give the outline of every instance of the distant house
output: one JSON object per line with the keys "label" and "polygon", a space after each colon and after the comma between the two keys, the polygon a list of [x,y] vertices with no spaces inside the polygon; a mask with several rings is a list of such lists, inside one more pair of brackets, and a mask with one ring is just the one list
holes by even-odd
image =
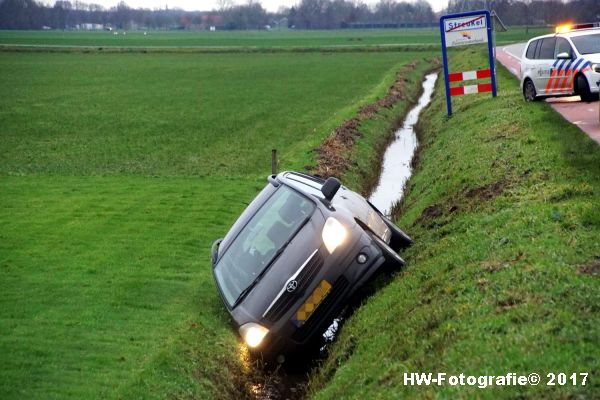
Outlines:
{"label": "distant house", "polygon": [[198,27],[200,29],[207,29],[211,31],[215,31],[218,27],[222,25],[223,21],[222,17],[220,15],[212,14],[205,14],[200,17],[200,23]]}

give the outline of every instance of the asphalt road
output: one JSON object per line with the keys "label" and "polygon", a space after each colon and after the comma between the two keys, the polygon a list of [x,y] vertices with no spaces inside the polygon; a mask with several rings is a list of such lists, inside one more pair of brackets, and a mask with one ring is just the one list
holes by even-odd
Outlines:
{"label": "asphalt road", "polygon": [[[599,112],[600,102],[596,101],[591,103],[582,102],[579,96],[570,96],[572,97],[551,98],[544,100],[549,104],[567,120],[576,125],[596,142],[600,144],[600,127]],[[511,45],[499,47],[496,54],[497,60],[516,76],[520,79],[520,58],[524,49],[525,43],[520,43]]]}

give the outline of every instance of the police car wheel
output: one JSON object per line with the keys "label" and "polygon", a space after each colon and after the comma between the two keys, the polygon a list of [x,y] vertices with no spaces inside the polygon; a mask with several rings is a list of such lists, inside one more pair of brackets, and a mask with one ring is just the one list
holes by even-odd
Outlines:
{"label": "police car wheel", "polygon": [[576,80],[577,84],[577,92],[580,96],[582,101],[586,102],[590,102],[595,100],[595,96],[592,94],[587,82],[586,78],[582,75],[578,75]]}
{"label": "police car wheel", "polygon": [[534,85],[532,81],[528,79],[529,80],[526,80],[524,84],[523,93],[525,100],[529,102],[532,101],[536,101],[537,99],[537,93]]}

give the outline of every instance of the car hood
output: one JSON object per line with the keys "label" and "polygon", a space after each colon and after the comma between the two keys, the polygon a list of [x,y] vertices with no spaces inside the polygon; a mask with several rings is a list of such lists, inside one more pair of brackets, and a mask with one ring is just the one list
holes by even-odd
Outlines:
{"label": "car hood", "polygon": [[333,206],[337,208],[340,207],[345,209],[350,212],[353,216],[375,233],[388,244],[391,237],[391,232],[376,210],[361,196],[343,186],[342,186],[332,201]]}
{"label": "car hood", "polygon": [[[352,218],[360,221],[362,225],[366,226],[384,240],[389,243],[391,232],[375,210],[362,196],[342,185],[331,202],[336,210],[342,209]],[[301,181],[297,180],[298,174],[290,172],[283,172],[280,176],[287,184],[297,189],[310,196],[313,196],[323,201],[324,197],[320,189],[321,185],[305,178]],[[297,178],[288,179],[288,177],[295,177]]]}
{"label": "car hood", "polygon": [[592,54],[588,54],[581,56],[584,58],[593,63],[600,63],[600,53],[594,53]]}

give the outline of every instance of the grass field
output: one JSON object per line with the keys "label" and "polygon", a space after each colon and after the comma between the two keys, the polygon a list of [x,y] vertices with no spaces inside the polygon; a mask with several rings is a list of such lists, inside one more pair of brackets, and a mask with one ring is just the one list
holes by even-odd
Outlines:
{"label": "grass field", "polygon": [[[406,196],[398,212],[400,225],[413,235],[415,245],[404,254],[410,265],[367,301],[345,324],[326,363],[311,379],[311,397],[318,400],[345,398],[598,398],[600,394],[600,281],[598,277],[600,270],[600,147],[544,103],[524,103],[517,82],[505,69],[499,70],[499,96],[493,101],[487,94],[453,98],[454,116],[447,120],[442,78],[437,82],[437,93],[420,122],[421,149],[416,171],[408,186]],[[416,386],[404,385],[404,372],[423,372],[473,375],[540,374],[542,383],[538,386],[491,387],[484,389],[446,385]],[[589,373],[585,387],[579,374],[576,387],[570,381],[565,385],[546,386],[549,373]],[[459,60],[454,61],[459,71],[474,67],[476,59],[483,65],[486,61],[471,50],[464,50]]]}
{"label": "grass field", "polygon": [[[150,31],[147,36],[141,31],[133,31],[116,35],[112,32],[45,31],[0,31],[0,45],[84,46],[97,47],[97,46],[140,47],[250,47],[266,48],[281,47],[287,48],[294,47],[304,48],[346,46],[399,45],[440,45],[440,37],[438,28],[417,29],[344,30],[318,31],[297,31],[293,30],[269,31],[170,32]],[[550,33],[548,28],[534,28],[512,27],[506,32],[496,33],[496,39],[499,44],[525,40],[541,34]]]}
{"label": "grass field", "polygon": [[[22,53],[5,51],[0,58],[0,355],[0,398],[241,398],[249,394],[253,370],[213,286],[207,253],[213,240],[222,236],[270,173],[270,149],[278,147],[282,169],[301,169],[314,162],[313,150],[340,122],[355,115],[358,108],[384,94],[401,66],[419,60],[409,77],[407,98],[415,97],[422,77],[437,52],[234,54],[146,54]],[[440,88],[420,127],[424,147],[398,221],[416,239],[416,245],[405,254],[410,266],[366,302],[344,326],[328,360],[312,377],[310,395],[315,398],[476,397],[599,397],[599,246],[600,151],[597,145],[543,104],[523,104],[516,81],[505,71],[499,71],[499,97],[469,96],[455,100],[455,117],[447,121]],[[73,32],[0,32],[0,43],[108,46],[102,40],[122,40],[124,46],[148,46],[139,40],[152,39],[152,46],[321,46],[370,41],[373,45],[408,39],[387,31],[288,32],[159,33],[161,38],[136,33],[115,37]],[[588,386],[486,389],[412,388],[402,385],[403,371],[483,374],[589,372]],[[355,165],[345,176],[352,186],[362,190],[369,177],[365,175],[388,128],[409,105],[403,102],[360,127],[364,134],[351,155]],[[539,33],[512,30],[509,42]],[[434,32],[416,32],[424,43],[438,36]],[[466,52],[462,62],[477,60],[479,55]],[[354,35],[374,35],[367,40],[349,40]]]}
{"label": "grass field", "polygon": [[[300,169],[314,160],[312,151],[340,121],[354,115],[359,106],[383,94],[402,64],[432,56],[428,53],[334,54],[238,54],[216,55],[190,54],[97,54],[3,53],[0,62],[0,352],[0,398],[239,398],[247,394],[249,370],[246,357],[212,283],[208,253],[212,241],[223,234],[270,174],[270,148],[279,148],[281,168]],[[409,87],[414,94],[428,63],[421,62]]]}
{"label": "grass field", "polygon": [[381,54],[373,55],[347,54],[331,55],[321,54],[263,55],[257,56],[240,54],[210,55],[183,54],[175,56],[160,54],[102,55],[70,54],[13,54],[0,60],[3,96],[0,100],[3,142],[0,170],[3,174],[113,175],[118,174],[221,176],[261,176],[270,170],[270,148],[279,148],[283,165],[305,166],[312,158],[306,151],[318,145],[320,137],[310,133],[329,131],[339,120],[372,95],[369,90],[380,83],[383,76],[400,63],[422,55],[418,54]]}

